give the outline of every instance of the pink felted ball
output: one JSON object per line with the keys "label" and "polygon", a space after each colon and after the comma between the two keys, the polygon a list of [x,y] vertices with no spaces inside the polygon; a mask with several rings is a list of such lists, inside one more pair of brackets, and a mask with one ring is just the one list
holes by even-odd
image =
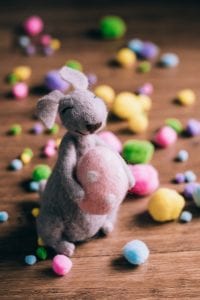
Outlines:
{"label": "pink felted ball", "polygon": [[26,83],[21,82],[16,84],[15,84],[12,89],[12,93],[15,98],[20,99],[26,98],[28,95],[28,87]]}
{"label": "pink felted ball", "polygon": [[24,23],[23,26],[24,29],[28,35],[33,36],[34,36],[42,32],[44,25],[42,19],[38,16],[32,16],[28,18],[27,18]]}
{"label": "pink felted ball", "polygon": [[51,42],[52,39],[50,35],[46,34],[45,34],[41,36],[40,39],[40,44],[43,46],[49,46]]}
{"label": "pink felted ball", "polygon": [[122,202],[128,190],[128,178],[125,172],[120,158],[117,153],[115,153],[111,150],[105,147],[99,146],[89,150],[79,161],[77,167],[77,176],[78,180],[83,188],[85,192],[85,197],[80,204],[80,208],[84,211],[88,213],[100,215],[109,213],[115,206]]}
{"label": "pink felted ball", "polygon": [[135,165],[129,165],[129,167],[135,179],[135,183],[134,187],[129,190],[129,193],[143,196],[148,195],[154,192],[159,186],[159,179],[157,170],[151,165],[147,164],[139,164]]}
{"label": "pink felted ball", "polygon": [[172,144],[176,142],[177,138],[177,133],[172,128],[168,126],[163,126],[156,134],[154,140],[156,144],[162,147],[167,147]]}
{"label": "pink felted ball", "polygon": [[43,154],[47,157],[51,157],[55,155],[57,151],[56,150],[54,147],[50,146],[46,146],[43,151]]}
{"label": "pink felted ball", "polygon": [[58,275],[62,276],[66,274],[71,270],[72,266],[72,262],[69,258],[64,255],[56,255],[53,259],[52,264],[52,268],[54,272]]}
{"label": "pink felted ball", "polygon": [[115,151],[121,153],[122,149],[122,144],[118,137],[110,131],[102,131],[104,132],[100,132],[98,135],[101,139]]}

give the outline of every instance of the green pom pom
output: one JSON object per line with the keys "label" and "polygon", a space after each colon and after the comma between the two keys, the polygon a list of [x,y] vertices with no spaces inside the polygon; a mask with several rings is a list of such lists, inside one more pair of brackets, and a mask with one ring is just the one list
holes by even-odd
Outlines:
{"label": "green pom pom", "polygon": [[36,251],[36,254],[38,258],[42,260],[46,260],[48,255],[47,252],[47,250],[43,247],[38,247]]}
{"label": "green pom pom", "polygon": [[179,134],[183,131],[183,127],[182,123],[177,119],[175,118],[169,118],[165,120],[165,124],[169,126],[173,129]]}
{"label": "green pom pom", "polygon": [[12,73],[7,76],[7,80],[8,84],[13,85],[20,81],[18,76],[16,74]]}
{"label": "green pom pom", "polygon": [[107,16],[103,18],[102,18],[100,22],[100,31],[103,38],[108,39],[116,39],[121,37],[125,34],[126,30],[126,25],[122,18],[121,18],[117,16]]}
{"label": "green pom pom", "polygon": [[48,130],[49,134],[57,134],[58,133],[60,128],[58,124],[55,123],[52,128],[51,128]]}
{"label": "green pom pom", "polygon": [[124,145],[122,154],[124,159],[129,163],[135,164],[140,163],[148,163],[151,159],[154,153],[154,148],[153,144],[147,141],[133,140],[128,140]]}
{"label": "green pom pom", "polygon": [[80,62],[76,60],[68,60],[65,64],[66,66],[76,70],[82,71],[83,69],[83,68]]}
{"label": "green pom pom", "polygon": [[32,176],[33,181],[39,181],[44,179],[48,179],[51,173],[51,169],[48,165],[42,164],[40,164],[35,167],[33,171]]}
{"label": "green pom pom", "polygon": [[9,130],[9,134],[12,135],[20,135],[22,131],[22,129],[21,125],[17,124],[13,124]]}
{"label": "green pom pom", "polygon": [[25,148],[23,151],[23,153],[25,153],[31,157],[32,158],[34,154],[33,153],[32,149],[28,148]]}
{"label": "green pom pom", "polygon": [[145,73],[150,72],[151,68],[151,63],[147,61],[144,61],[140,63],[138,67],[138,71],[142,73]]}

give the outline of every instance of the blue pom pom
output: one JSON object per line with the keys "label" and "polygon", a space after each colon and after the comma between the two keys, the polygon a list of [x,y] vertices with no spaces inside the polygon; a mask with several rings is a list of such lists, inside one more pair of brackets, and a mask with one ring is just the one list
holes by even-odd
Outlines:
{"label": "blue pom pom", "polygon": [[8,220],[9,216],[7,212],[5,211],[0,211],[0,222],[4,222]]}
{"label": "blue pom pom", "polygon": [[184,173],[186,182],[192,182],[196,181],[197,178],[194,172],[189,170],[190,171],[187,171]]}
{"label": "blue pom pom", "polygon": [[128,48],[130,49],[137,54],[141,52],[143,46],[143,42],[141,40],[137,39],[133,39],[129,41],[128,44]]}
{"label": "blue pom pom", "polygon": [[184,211],[181,213],[180,220],[183,222],[190,222],[192,219],[192,213],[188,211]]}
{"label": "blue pom pom", "polygon": [[19,159],[15,159],[11,161],[10,166],[11,169],[17,171],[17,170],[21,170],[23,168],[23,164],[21,160]]}
{"label": "blue pom pom", "polygon": [[38,192],[39,190],[39,182],[31,181],[29,184],[29,190],[32,192]]}
{"label": "blue pom pom", "polygon": [[29,255],[25,256],[25,263],[29,265],[32,265],[36,263],[37,259],[35,255]]}
{"label": "blue pom pom", "polygon": [[185,150],[180,150],[177,156],[177,160],[181,161],[182,162],[187,161],[189,156],[188,152]]}
{"label": "blue pom pom", "polygon": [[126,258],[128,262],[134,265],[139,265],[144,263],[148,258],[149,254],[149,250],[145,243],[139,240],[134,240],[129,242],[124,246],[123,250],[123,254],[125,258]]}
{"label": "blue pom pom", "polygon": [[167,54],[163,54],[160,59],[160,63],[165,67],[176,67],[179,63],[179,58],[176,54],[170,53],[165,53]]}

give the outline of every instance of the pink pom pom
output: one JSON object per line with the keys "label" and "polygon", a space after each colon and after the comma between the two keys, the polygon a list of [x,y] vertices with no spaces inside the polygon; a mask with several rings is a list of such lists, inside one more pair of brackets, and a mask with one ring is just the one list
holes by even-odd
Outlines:
{"label": "pink pom pom", "polygon": [[62,276],[66,274],[71,270],[72,266],[72,262],[69,258],[64,255],[56,255],[53,259],[52,264],[52,268],[54,272],[58,275]]}
{"label": "pink pom pom", "polygon": [[157,170],[152,166],[147,164],[139,164],[137,165],[129,165],[129,167],[135,179],[135,183],[134,187],[129,190],[129,193],[131,193],[143,196],[148,195],[154,192],[159,186],[159,179]]}
{"label": "pink pom pom", "polygon": [[122,149],[122,144],[118,137],[110,131],[102,131],[104,132],[100,132],[98,135],[101,139],[115,151],[121,153]]}
{"label": "pink pom pom", "polygon": [[50,147],[54,147],[55,149],[56,145],[56,141],[53,139],[49,139],[47,142],[46,146]]}
{"label": "pink pom pom", "polygon": [[50,146],[47,146],[45,147],[43,152],[46,157],[51,157],[55,155],[56,153],[56,152],[55,148],[54,148]]}
{"label": "pink pom pom", "polygon": [[50,44],[52,39],[50,35],[46,34],[45,34],[41,36],[40,40],[40,44],[43,46],[49,46]]}
{"label": "pink pom pom", "polygon": [[33,36],[34,36],[42,32],[44,26],[43,22],[41,18],[37,16],[32,16],[28,18],[27,18],[24,23],[23,25],[24,29],[28,35]]}
{"label": "pink pom pom", "polygon": [[28,95],[28,87],[26,83],[21,82],[16,84],[15,84],[12,89],[12,93],[15,98],[20,99],[26,98]]}
{"label": "pink pom pom", "polygon": [[167,147],[172,144],[176,142],[177,138],[177,133],[172,128],[168,126],[163,126],[156,134],[154,140],[156,144],[162,147]]}

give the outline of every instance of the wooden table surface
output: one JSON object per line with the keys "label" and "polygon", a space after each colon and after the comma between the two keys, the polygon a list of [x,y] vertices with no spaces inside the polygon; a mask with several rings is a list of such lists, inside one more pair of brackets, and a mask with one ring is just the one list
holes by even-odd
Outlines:
{"label": "wooden table surface", "polygon": [[[43,92],[38,89],[47,71],[61,67],[67,59],[75,58],[81,61],[86,72],[93,72],[97,74],[100,84],[109,84],[118,92],[127,90],[132,91],[145,82],[152,82],[156,91],[152,94],[153,108],[150,114],[150,126],[146,134],[134,135],[126,130],[127,123],[110,118],[107,128],[112,130],[124,141],[130,138],[151,139],[155,130],[164,124],[165,117],[178,117],[185,125],[190,117],[199,118],[200,114],[199,94],[200,90],[199,78],[200,62],[200,37],[199,4],[194,2],[140,1],[127,1],[119,2],[99,1],[83,2],[71,1],[30,1],[0,1],[0,53],[1,57],[0,104],[0,151],[1,155],[0,166],[0,210],[7,210],[10,216],[9,221],[0,225],[0,254],[1,258],[0,271],[0,299],[135,299],[200,299],[200,241],[199,237],[200,225],[199,212],[192,203],[188,203],[188,209],[195,213],[191,223],[187,224],[172,222],[160,225],[153,222],[145,211],[148,198],[128,198],[121,206],[117,224],[113,234],[106,238],[98,238],[78,246],[73,259],[73,268],[69,275],[61,278],[56,277],[51,270],[51,259],[40,262],[31,267],[23,265],[25,255],[33,253],[36,248],[36,235],[35,222],[30,213],[32,208],[38,206],[38,196],[34,193],[28,193],[24,188],[26,182],[30,179],[33,168],[37,163],[47,163],[53,167],[56,158],[46,159],[40,157],[41,148],[50,137],[46,134],[34,136],[29,132],[35,122],[34,113],[36,102]],[[162,52],[177,52],[181,61],[180,67],[173,69],[162,69],[154,65],[151,72],[147,74],[139,74],[135,71],[112,67],[109,63],[117,49],[134,37],[153,41],[159,45]],[[151,163],[159,170],[161,185],[183,191],[183,185],[176,185],[170,182],[176,173],[191,169],[200,177],[200,138],[182,138],[173,146],[164,150],[157,150]],[[62,49],[51,57],[35,56],[30,58],[23,55],[13,44],[16,26],[26,17],[32,14],[38,14],[44,19],[47,31],[62,40]],[[123,39],[115,41],[103,41],[90,34],[95,29],[101,16],[111,13],[121,15],[128,23],[128,32]],[[25,101],[18,102],[9,97],[10,88],[4,81],[6,75],[17,65],[29,65],[33,72],[30,82],[31,93]],[[150,248],[150,259],[143,265],[137,268],[131,267],[121,258],[121,250],[125,243],[133,239],[142,239]],[[12,172],[7,169],[9,162],[20,154],[24,147],[31,147],[35,154],[33,161],[19,172]],[[186,108],[174,104],[173,100],[178,90],[191,87],[197,95],[197,102],[194,106]],[[186,163],[175,163],[174,158],[179,149],[188,149],[190,156]],[[7,135],[8,128],[14,123],[20,123],[23,128],[23,135],[12,137]],[[65,134],[62,129],[58,136]]]}

